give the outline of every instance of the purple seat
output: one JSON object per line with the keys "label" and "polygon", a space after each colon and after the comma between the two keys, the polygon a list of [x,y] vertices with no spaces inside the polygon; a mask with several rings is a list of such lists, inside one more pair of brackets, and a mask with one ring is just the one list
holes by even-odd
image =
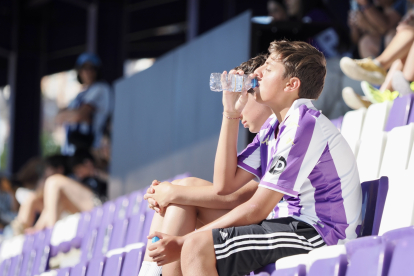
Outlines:
{"label": "purple seat", "polygon": [[389,115],[385,129],[387,132],[391,130],[395,127],[403,126],[407,124],[409,119],[410,111],[410,110],[414,96],[414,94],[410,94],[405,96],[396,98],[393,103],[393,105],[390,111]]}
{"label": "purple seat", "polygon": [[388,189],[388,177],[381,177],[380,179],[372,181],[368,181],[361,184],[363,200],[362,205],[362,223],[358,237],[361,237],[374,235],[378,235],[380,225]]}
{"label": "purple seat", "polygon": [[146,215],[146,210],[147,202],[143,198],[143,194],[138,191],[131,194],[129,198],[130,198],[129,211],[130,215],[129,222],[126,234],[125,245],[133,244],[141,241],[142,232]]}
{"label": "purple seat", "polygon": [[61,268],[63,269],[59,269],[57,273],[57,276],[70,276],[70,268]]}
{"label": "purple seat", "polygon": [[10,269],[12,260],[11,259],[10,257],[9,259],[7,259],[3,260],[3,261],[0,266],[0,276],[8,276]]}
{"label": "purple seat", "polygon": [[124,259],[125,253],[120,253],[122,254],[116,254],[106,259],[105,266],[103,274],[103,276],[120,276],[123,263]]}
{"label": "purple seat", "polygon": [[412,237],[407,237],[398,241],[395,246],[392,259],[390,266],[388,276],[413,275],[414,275],[414,236]]}
{"label": "purple seat", "polygon": [[11,260],[8,274],[3,274],[6,276],[11,276],[18,275],[21,263],[22,257],[22,255],[18,255],[11,258]]}
{"label": "purple seat", "polygon": [[410,111],[407,124],[414,123],[414,99],[411,103]]}
{"label": "purple seat", "polygon": [[35,244],[36,245],[37,245],[39,239],[43,239],[43,235],[41,231],[31,235],[26,235],[25,244],[24,242],[22,254],[23,255],[22,262],[18,276],[24,276],[31,275],[32,270],[34,265],[36,254]]}
{"label": "purple seat", "polygon": [[92,212],[82,212],[81,215],[78,225],[76,236],[70,241],[70,247],[75,248],[80,248],[82,243],[82,241],[88,230],[92,217]]}
{"label": "purple seat", "polygon": [[414,237],[414,227],[412,226],[408,227],[406,227],[393,230],[387,232],[382,235],[382,240],[395,243],[402,239],[404,239]]}
{"label": "purple seat", "polygon": [[370,236],[366,237],[358,238],[357,239],[350,241],[345,244],[348,260],[350,260],[353,256],[359,249],[364,248],[375,246],[382,244],[382,238],[378,236]]}
{"label": "purple seat", "polygon": [[111,202],[106,202],[103,206],[103,214],[101,222],[97,233],[96,240],[92,257],[97,259],[101,259],[105,255],[109,248],[109,244],[112,233],[113,228],[112,224],[115,212],[116,207],[115,203],[110,201]]}
{"label": "purple seat", "polygon": [[102,276],[102,275],[104,268],[105,263],[103,259],[94,259],[89,262],[86,273],[86,276]]}
{"label": "purple seat", "polygon": [[155,213],[155,211],[151,209],[146,206],[145,220],[144,223],[141,237],[140,242],[142,242],[146,244],[148,240],[147,237],[150,233],[149,233],[152,221],[152,219]]}
{"label": "purple seat", "polygon": [[133,249],[126,253],[125,255],[124,262],[122,267],[122,271],[120,275],[121,276],[122,276],[138,275],[144,256],[145,252],[145,247],[134,249]]}
{"label": "purple seat", "polygon": [[298,265],[297,267],[284,269],[277,270],[272,273],[271,276],[305,276],[306,274],[306,266],[304,265]]}
{"label": "purple seat", "polygon": [[129,206],[129,197],[119,197],[116,202],[116,209],[113,221],[113,229],[112,234],[109,245],[109,250],[123,247],[129,222],[130,209]]}
{"label": "purple seat", "polygon": [[338,130],[340,131],[341,129],[342,124],[343,120],[343,116],[341,116],[337,118],[332,120],[331,121]]}
{"label": "purple seat", "polygon": [[339,255],[338,257],[329,259],[323,259],[315,261],[311,266],[307,275],[308,276],[318,276],[322,275],[337,276],[344,276],[346,272],[348,262],[347,259],[346,255]]}
{"label": "purple seat", "polygon": [[87,265],[84,263],[80,263],[71,268],[70,275],[71,276],[85,276],[86,274],[87,269]]}
{"label": "purple seat", "polygon": [[103,208],[99,207],[92,210],[91,213],[90,221],[87,232],[86,233],[82,240],[81,247],[81,255],[80,262],[81,264],[85,264],[86,262],[92,258],[94,246],[95,245],[98,232],[98,228],[102,220],[103,212]]}
{"label": "purple seat", "polygon": [[360,248],[354,252],[350,259],[349,264],[346,275],[349,276],[362,276],[379,275],[386,276],[388,272],[391,258],[392,256],[392,246],[389,245],[391,244],[386,242],[384,243],[375,245],[368,247],[364,247]]}
{"label": "purple seat", "polygon": [[52,229],[51,228],[47,228],[40,232],[40,234],[39,238],[35,240],[34,248],[36,251],[35,258],[32,271],[32,276],[41,274],[41,273],[45,272],[48,268],[48,264],[50,249],[50,241],[52,233]]}

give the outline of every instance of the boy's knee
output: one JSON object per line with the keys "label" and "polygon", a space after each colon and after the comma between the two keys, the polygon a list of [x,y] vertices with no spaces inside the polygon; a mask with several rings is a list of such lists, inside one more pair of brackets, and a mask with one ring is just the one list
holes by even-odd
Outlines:
{"label": "boy's knee", "polygon": [[57,175],[53,175],[47,178],[45,182],[45,190],[53,190],[60,189],[65,180],[66,177],[62,175],[56,174]]}
{"label": "boy's knee", "polygon": [[214,254],[214,247],[212,235],[211,231],[204,231],[202,232],[196,233],[188,237],[184,242],[182,252],[186,255],[187,259],[191,259],[187,257],[194,256],[195,258],[195,256],[199,257],[200,255],[204,257],[209,254],[212,253]]}
{"label": "boy's knee", "polygon": [[182,179],[175,183],[175,181],[172,182],[172,184],[176,185],[187,186],[198,187],[203,186],[207,186],[212,185],[211,183],[202,179],[194,177],[188,177],[183,179]]}

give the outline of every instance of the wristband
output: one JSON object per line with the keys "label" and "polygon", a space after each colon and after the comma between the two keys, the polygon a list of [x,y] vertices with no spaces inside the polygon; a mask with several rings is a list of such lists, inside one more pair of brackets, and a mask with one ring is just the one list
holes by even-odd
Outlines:
{"label": "wristband", "polygon": [[224,113],[223,111],[223,116],[227,118],[228,119],[232,119],[237,120],[241,119],[241,116],[235,118],[229,117],[224,114]]}

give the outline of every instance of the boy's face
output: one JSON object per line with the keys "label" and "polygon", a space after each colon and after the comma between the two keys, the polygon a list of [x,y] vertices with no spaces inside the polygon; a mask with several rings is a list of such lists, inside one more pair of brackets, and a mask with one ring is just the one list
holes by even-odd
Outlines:
{"label": "boy's face", "polygon": [[244,127],[249,129],[250,132],[254,133],[258,133],[265,122],[272,113],[270,108],[262,104],[257,103],[254,98],[254,94],[248,94],[248,99],[247,103],[242,112],[241,117],[241,121]]}
{"label": "boy's face", "polygon": [[283,77],[285,70],[283,64],[274,57],[278,54],[274,53],[269,56],[264,65],[256,69],[254,73],[258,74],[259,85],[259,89],[255,89],[255,98],[257,102],[265,104],[278,102],[282,96],[283,91],[286,86],[287,80]]}

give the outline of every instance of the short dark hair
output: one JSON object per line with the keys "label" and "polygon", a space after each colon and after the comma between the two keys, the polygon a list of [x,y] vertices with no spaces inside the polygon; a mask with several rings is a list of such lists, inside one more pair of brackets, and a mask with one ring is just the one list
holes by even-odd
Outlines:
{"label": "short dark hair", "polygon": [[323,53],[316,49],[316,48],[305,42],[281,40],[282,41],[274,41],[270,44],[269,49],[270,54],[276,53],[277,55],[276,59],[283,63],[285,69],[284,78],[298,77],[302,83],[299,89],[299,98],[317,99],[320,95],[323,89],[326,73],[326,61]]}
{"label": "short dark hair", "polygon": [[54,155],[48,156],[44,161],[45,167],[51,167],[55,169],[63,168],[63,174],[66,175],[69,173],[68,164],[68,157],[60,154],[56,154]]}
{"label": "short dark hair", "polygon": [[268,54],[259,54],[258,56],[254,57],[234,68],[234,70],[243,70],[245,74],[249,74],[253,73],[256,69],[264,64],[268,56]]}
{"label": "short dark hair", "polygon": [[90,151],[83,149],[80,149],[76,150],[74,155],[69,158],[69,165],[72,171],[75,166],[82,164],[86,161],[88,160],[95,164],[95,160]]}
{"label": "short dark hair", "polygon": [[[97,81],[103,80],[102,79],[102,71],[100,66],[91,65],[94,69],[96,73],[95,83]],[[85,64],[80,65],[82,66],[76,66],[75,69],[77,73],[77,79],[80,84],[84,84],[83,83],[80,77],[80,71]]]}

